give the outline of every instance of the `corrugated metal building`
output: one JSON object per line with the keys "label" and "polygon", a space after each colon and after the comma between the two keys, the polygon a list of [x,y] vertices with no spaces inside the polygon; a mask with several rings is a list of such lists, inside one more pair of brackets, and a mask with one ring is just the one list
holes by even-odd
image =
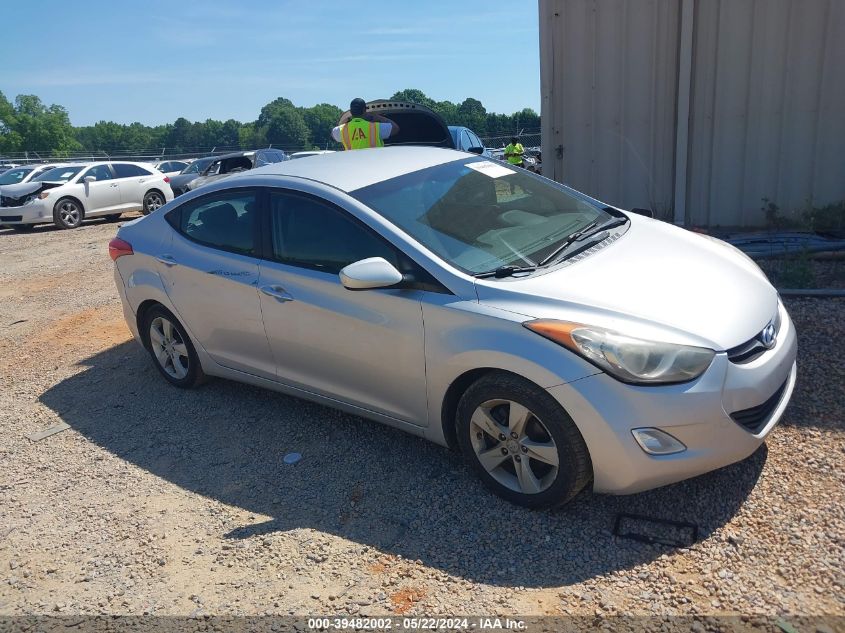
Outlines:
{"label": "corrugated metal building", "polygon": [[764,224],[762,197],[775,202],[785,215],[802,210],[810,199],[816,206],[845,199],[845,0],[540,0],[543,173],[618,206],[652,208],[659,217],[690,225],[752,226]]}

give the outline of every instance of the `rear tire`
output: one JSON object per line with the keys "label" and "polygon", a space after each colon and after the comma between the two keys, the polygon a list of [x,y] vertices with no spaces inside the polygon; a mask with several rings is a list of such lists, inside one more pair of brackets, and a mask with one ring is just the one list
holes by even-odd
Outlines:
{"label": "rear tire", "polygon": [[175,316],[162,306],[158,305],[149,309],[144,316],[141,330],[145,345],[161,375],[171,384],[180,388],[190,388],[202,383],[206,379],[201,367],[193,344],[184,328]]}
{"label": "rear tire", "polygon": [[84,218],[84,210],[81,204],[75,200],[68,198],[63,198],[58,201],[54,207],[53,214],[54,224],[61,229],[74,229],[80,226]]}
{"label": "rear tire", "polygon": [[590,457],[582,436],[571,418],[552,396],[529,381],[509,373],[497,372],[485,376],[469,387],[460,400],[457,412],[457,438],[462,451],[482,480],[493,492],[513,503],[534,509],[560,507],[577,495],[592,479],[592,467]]}
{"label": "rear tire", "polygon": [[145,195],[143,199],[143,205],[142,212],[145,216],[162,207],[166,202],[164,195],[160,192],[156,190],[150,190]]}

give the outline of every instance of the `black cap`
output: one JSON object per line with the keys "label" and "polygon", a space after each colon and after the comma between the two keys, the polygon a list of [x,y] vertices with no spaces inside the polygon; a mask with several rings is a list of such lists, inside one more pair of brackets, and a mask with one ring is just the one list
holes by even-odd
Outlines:
{"label": "black cap", "polygon": [[366,107],[366,102],[361,98],[354,98],[350,104],[350,113],[354,115],[361,115],[365,113]]}

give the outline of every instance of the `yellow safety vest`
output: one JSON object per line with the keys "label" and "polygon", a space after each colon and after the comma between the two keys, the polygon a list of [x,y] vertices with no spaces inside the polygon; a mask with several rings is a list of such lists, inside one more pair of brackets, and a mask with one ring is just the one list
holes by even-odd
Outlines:
{"label": "yellow safety vest", "polygon": [[523,164],[523,159],[522,155],[524,152],[523,146],[519,143],[515,144],[517,145],[509,144],[505,149],[505,154],[514,153],[519,155],[517,156],[508,156],[507,160],[510,164],[519,165]]}
{"label": "yellow safety vest", "polygon": [[361,118],[353,118],[345,124],[341,125],[341,139],[345,150],[356,149],[361,149],[371,147],[383,147],[384,144],[380,136],[379,122],[371,122]]}

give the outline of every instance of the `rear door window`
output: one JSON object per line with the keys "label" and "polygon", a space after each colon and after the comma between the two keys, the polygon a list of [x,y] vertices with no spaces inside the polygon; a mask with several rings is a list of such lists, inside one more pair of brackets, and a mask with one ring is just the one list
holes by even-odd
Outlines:
{"label": "rear door window", "polygon": [[257,193],[253,190],[230,190],[222,193],[193,200],[168,213],[167,220],[176,230],[189,239],[207,246],[246,255],[255,255],[254,229],[257,215]]}
{"label": "rear door window", "polygon": [[152,172],[136,165],[121,163],[117,163],[112,165],[117,178],[123,178],[145,176],[153,175]]}

